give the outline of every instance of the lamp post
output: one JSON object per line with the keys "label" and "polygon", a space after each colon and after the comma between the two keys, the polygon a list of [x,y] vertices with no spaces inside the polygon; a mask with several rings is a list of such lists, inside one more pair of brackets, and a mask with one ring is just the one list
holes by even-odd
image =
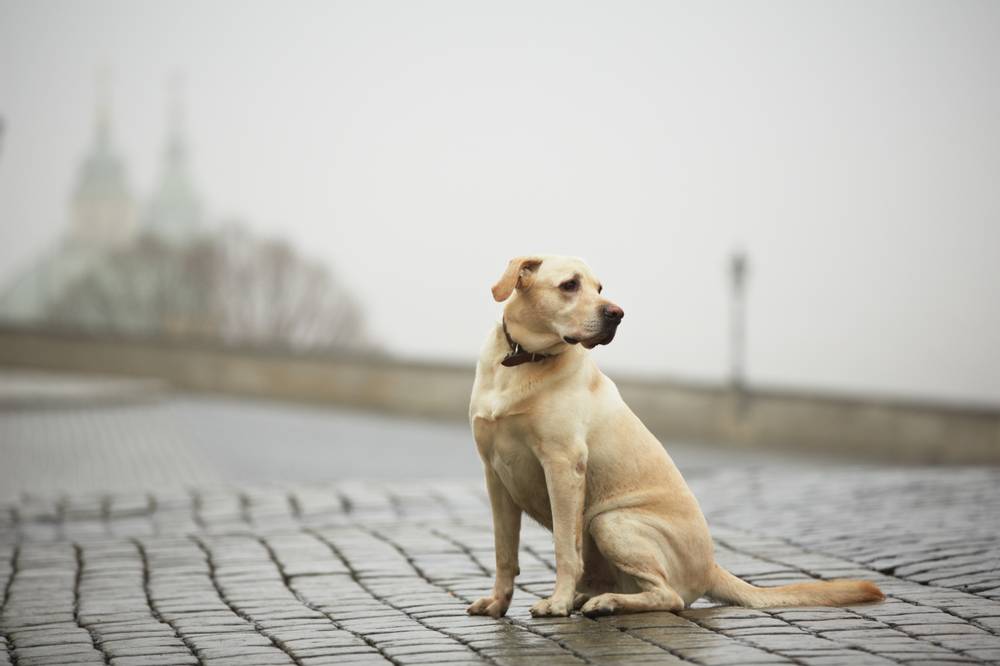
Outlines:
{"label": "lamp post", "polygon": [[739,249],[731,254],[729,263],[730,285],[730,385],[732,390],[741,396],[745,394],[746,386],[746,285],[749,268],[749,262],[745,250]]}

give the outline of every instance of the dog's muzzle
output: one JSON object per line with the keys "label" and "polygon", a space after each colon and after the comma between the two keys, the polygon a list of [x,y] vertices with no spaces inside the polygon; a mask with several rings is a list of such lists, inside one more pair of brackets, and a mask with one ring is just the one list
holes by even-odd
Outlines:
{"label": "dog's muzzle", "polygon": [[601,331],[598,335],[585,339],[579,339],[568,336],[564,337],[564,341],[570,344],[574,344],[581,343],[586,349],[591,349],[599,345],[607,345],[614,339],[617,329],[624,316],[624,312],[619,306],[609,304],[602,307],[601,312],[603,322]]}

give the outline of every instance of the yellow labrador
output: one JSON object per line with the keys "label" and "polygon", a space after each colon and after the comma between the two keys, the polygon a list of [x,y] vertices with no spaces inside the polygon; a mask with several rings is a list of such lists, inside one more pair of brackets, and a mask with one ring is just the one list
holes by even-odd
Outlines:
{"label": "yellow labrador", "polygon": [[532,256],[513,259],[492,290],[495,301],[506,302],[502,319],[489,334],[479,360],[470,405],[470,418],[478,451],[483,461],[494,523],[496,578],[492,593],[469,606],[469,614],[502,617],[508,610],[518,569],[519,534],[522,511],[553,532],[557,579],[552,595],[531,607],[533,616],[565,616],[577,608],[587,615],[658,610],[678,611],[702,596],[745,606],[840,605],[881,600],[884,594],[868,581],[811,582],[768,588],[755,587],[715,564],[711,537],[699,505],[666,451],[622,400],[614,383],[600,371],[586,350],[611,342],[625,312],[600,295],[603,287],[583,261],[559,256]]}

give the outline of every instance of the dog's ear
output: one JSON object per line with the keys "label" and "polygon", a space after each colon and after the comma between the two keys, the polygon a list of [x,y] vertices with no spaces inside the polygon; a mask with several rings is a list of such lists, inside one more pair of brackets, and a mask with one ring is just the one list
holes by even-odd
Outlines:
{"label": "dog's ear", "polygon": [[509,298],[515,288],[522,289],[527,289],[530,285],[538,266],[542,263],[542,259],[535,257],[517,257],[510,261],[504,273],[492,288],[493,297],[498,302],[502,302]]}

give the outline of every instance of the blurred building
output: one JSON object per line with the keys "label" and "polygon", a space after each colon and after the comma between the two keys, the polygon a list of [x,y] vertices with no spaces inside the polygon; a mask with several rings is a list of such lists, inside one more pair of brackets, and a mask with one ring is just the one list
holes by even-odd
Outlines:
{"label": "blurred building", "polygon": [[212,339],[228,343],[301,349],[316,348],[360,349],[369,347],[360,306],[322,263],[313,261],[279,238],[259,237],[239,224],[207,227],[198,188],[191,174],[190,151],[183,132],[183,109],[179,79],[171,82],[168,96],[166,136],[159,171],[150,195],[139,207],[128,179],[126,163],[115,149],[106,85],[99,88],[92,143],[78,169],[77,181],[70,199],[69,222],[60,239],[0,294],[0,321],[127,336]]}
{"label": "blurred building", "polygon": [[51,305],[62,300],[67,289],[85,274],[97,268],[110,251],[129,245],[139,233],[147,232],[173,244],[183,243],[196,237],[202,226],[202,207],[190,174],[187,148],[182,131],[182,108],[179,87],[175,82],[171,90],[168,113],[168,131],[159,180],[140,220],[138,205],[129,181],[127,165],[114,145],[109,89],[103,78],[98,85],[93,137],[90,148],[79,165],[68,211],[69,223],[62,237],[0,292],[0,319],[22,323],[44,320]]}

